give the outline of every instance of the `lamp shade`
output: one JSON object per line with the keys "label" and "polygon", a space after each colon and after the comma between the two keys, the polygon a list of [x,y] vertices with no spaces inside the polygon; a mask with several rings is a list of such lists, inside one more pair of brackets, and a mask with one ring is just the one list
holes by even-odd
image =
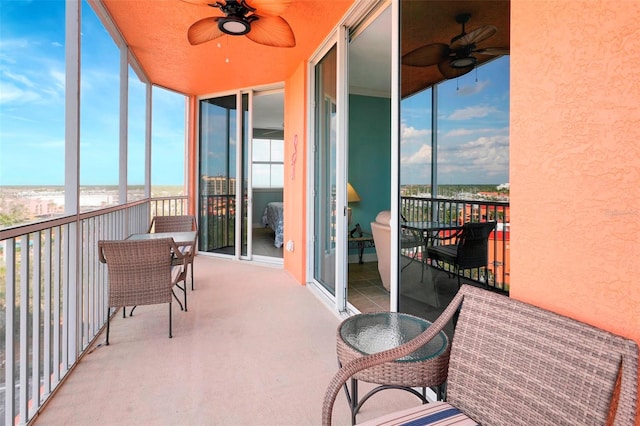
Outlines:
{"label": "lamp shade", "polygon": [[350,183],[348,183],[347,186],[347,201],[350,202],[358,202],[362,200],[356,191]]}

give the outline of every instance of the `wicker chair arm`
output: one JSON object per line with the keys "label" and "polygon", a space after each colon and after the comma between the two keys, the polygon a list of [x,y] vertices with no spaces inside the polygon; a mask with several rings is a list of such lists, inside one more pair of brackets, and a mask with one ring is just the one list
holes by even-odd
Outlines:
{"label": "wicker chair arm", "polygon": [[439,317],[433,323],[433,324],[422,333],[410,341],[404,344],[388,350],[365,356],[352,360],[341,367],[332,379],[325,394],[323,405],[322,418],[322,425],[326,426],[330,426],[334,404],[338,393],[347,380],[355,374],[365,369],[401,358],[413,352],[434,338],[446,325],[456,312],[462,303],[464,296],[464,289],[467,285],[463,285],[461,289],[452,301]]}
{"label": "wicker chair arm", "polygon": [[174,258],[180,260],[181,262],[179,263],[184,263],[184,260],[185,256],[182,252],[179,247],[175,242],[174,240],[171,240],[171,247],[173,254]]}
{"label": "wicker chair arm", "polygon": [[148,228],[147,233],[151,233],[152,230],[155,224],[155,217],[153,218],[152,219]]}
{"label": "wicker chair arm", "polygon": [[99,261],[106,264],[106,259],[104,255],[103,248],[103,244],[101,240],[100,242],[99,240],[98,245]]}

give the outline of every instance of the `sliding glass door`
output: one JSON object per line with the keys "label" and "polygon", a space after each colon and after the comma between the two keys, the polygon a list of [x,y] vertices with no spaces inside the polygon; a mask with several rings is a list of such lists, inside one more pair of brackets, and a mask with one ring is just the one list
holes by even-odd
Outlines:
{"label": "sliding glass door", "polygon": [[336,102],[337,98],[336,87],[337,73],[336,66],[337,50],[334,45],[315,67],[315,96],[316,100],[315,123],[314,189],[314,279],[335,297],[336,269],[336,249],[337,239],[336,228],[337,224],[336,199],[337,139],[336,117],[337,109]]}
{"label": "sliding glass door", "polygon": [[[236,251],[236,247],[246,247],[246,180],[247,125],[248,103],[248,94],[223,96],[200,101],[199,206],[199,251],[238,256],[245,253]],[[237,140],[242,141],[238,147]]]}

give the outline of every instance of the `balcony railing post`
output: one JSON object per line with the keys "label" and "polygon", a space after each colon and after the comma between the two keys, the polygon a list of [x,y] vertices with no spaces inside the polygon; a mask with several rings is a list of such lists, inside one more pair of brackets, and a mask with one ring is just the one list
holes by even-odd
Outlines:
{"label": "balcony railing post", "polygon": [[11,238],[6,241],[5,248],[6,272],[5,301],[6,299],[5,324],[5,414],[4,425],[13,425],[16,414],[15,399],[15,347],[16,339],[14,330],[16,330],[15,318],[16,277],[15,268],[16,264],[15,251],[15,239]]}

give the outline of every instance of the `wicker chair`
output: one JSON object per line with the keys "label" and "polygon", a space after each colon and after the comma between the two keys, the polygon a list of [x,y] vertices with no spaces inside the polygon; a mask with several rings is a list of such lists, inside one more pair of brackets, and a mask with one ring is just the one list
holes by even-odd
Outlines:
{"label": "wicker chair", "polygon": [[427,258],[440,262],[440,261],[448,263],[454,266],[454,272],[458,280],[458,288],[461,284],[460,277],[460,271],[468,269],[479,268],[484,267],[484,280],[485,286],[488,282],[488,238],[490,234],[495,228],[497,222],[477,222],[475,223],[465,223],[460,231],[455,234],[455,242],[451,244],[435,245],[427,247]]}
{"label": "wicker chair", "polygon": [[187,268],[190,264],[191,274],[191,283],[192,291],[194,288],[193,261],[197,247],[198,227],[195,217],[191,215],[180,215],[178,216],[156,216],[152,219],[148,231],[149,233],[153,231],[157,233],[168,232],[175,232],[196,231],[196,236],[193,245],[186,250],[182,250]]}
{"label": "wicker chair", "polygon": [[174,254],[179,258],[183,258],[177,246],[171,238],[138,241],[128,240],[98,241],[99,260],[107,265],[109,288],[108,297],[106,345],[109,345],[110,318],[110,308],[123,307],[123,316],[126,316],[126,306],[132,306],[131,315],[136,306],[169,303],[169,337],[172,338],[172,312],[171,307],[172,297],[176,297],[172,290],[177,283],[186,279],[186,271],[182,266],[172,267],[172,261]]}
{"label": "wicker chair", "polygon": [[589,325],[501,295],[464,284],[451,303],[434,323],[420,335],[409,342],[389,350],[358,358],[343,365],[333,378],[325,394],[322,415],[322,425],[330,425],[334,401],[340,389],[348,379],[361,371],[406,356],[432,339],[455,315],[459,313],[451,347],[446,396],[446,402],[435,402],[396,412],[365,423],[369,425],[390,425],[408,423],[413,420],[422,425],[432,423],[426,417],[431,412],[438,411],[459,417],[461,424],[504,425],[592,425],[597,424],[634,425],[636,419],[638,367],[638,347],[635,342]]}

